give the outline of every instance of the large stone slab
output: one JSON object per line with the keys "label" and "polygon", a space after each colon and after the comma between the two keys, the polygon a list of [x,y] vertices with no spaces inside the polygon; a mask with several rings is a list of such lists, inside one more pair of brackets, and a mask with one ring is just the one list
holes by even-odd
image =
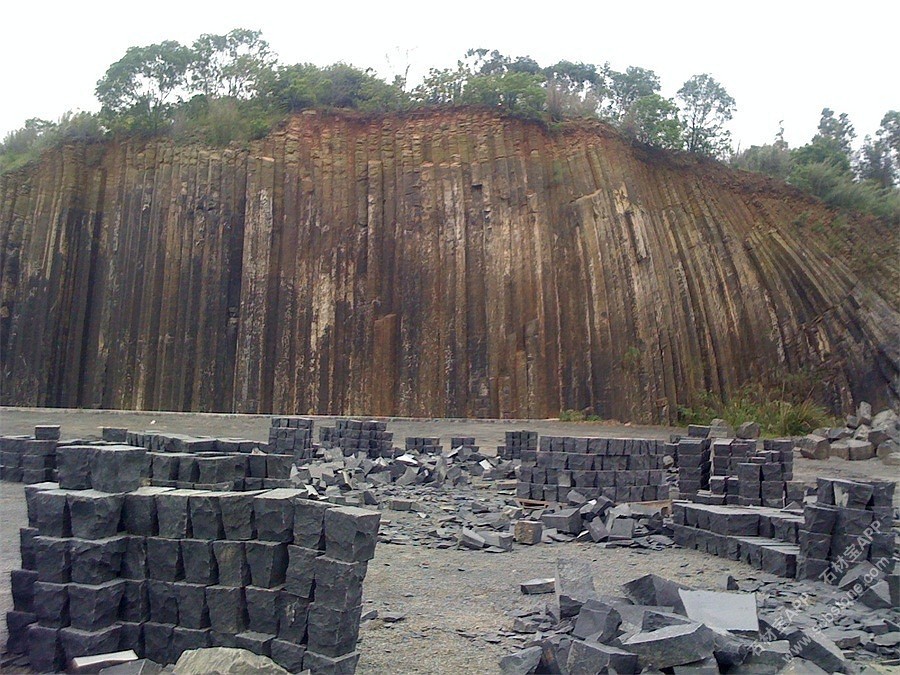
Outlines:
{"label": "large stone slab", "polygon": [[667,627],[654,631],[640,633],[623,641],[622,648],[637,655],[641,666],[645,668],[661,669],[690,663],[713,657],[714,635],[710,629],[700,624],[686,624]]}
{"label": "large stone slab", "polygon": [[288,675],[288,671],[278,665],[268,657],[257,655],[243,649],[217,647],[206,649],[185,651],[178,659],[175,665],[175,671],[180,675],[207,675],[214,673],[221,675],[243,675],[250,673],[257,675]]}
{"label": "large stone slab", "polygon": [[592,599],[597,599],[597,595],[593,581],[593,577],[589,564],[572,559],[557,558],[556,597],[560,618],[576,617],[586,601]]}
{"label": "large stone slab", "polygon": [[719,631],[729,631],[741,634],[756,634],[760,631],[758,622],[756,593],[732,593],[703,590],[691,590],[679,589],[679,595],[687,617],[692,620]]}

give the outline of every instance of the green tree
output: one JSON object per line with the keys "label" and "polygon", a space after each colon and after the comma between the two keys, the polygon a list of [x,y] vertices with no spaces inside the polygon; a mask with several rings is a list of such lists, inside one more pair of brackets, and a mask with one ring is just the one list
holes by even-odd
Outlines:
{"label": "green tree", "polygon": [[190,66],[192,83],[195,88],[207,96],[226,96],[238,98],[249,98],[256,94],[261,78],[274,67],[275,57],[271,52],[269,44],[262,38],[261,32],[244,29],[235,29],[223,35],[203,34],[193,44],[193,58]]}
{"label": "green tree", "polygon": [[730,132],[724,127],[732,118],[736,103],[723,86],[706,73],[690,77],[676,94],[681,103],[685,122],[685,146],[688,151],[715,157],[724,157],[730,151]]}
{"label": "green tree", "polygon": [[544,80],[542,76],[510,71],[497,74],[476,76],[469,79],[466,84],[461,99],[462,103],[492,107],[503,107],[513,114],[535,118],[542,112],[546,96],[543,86]]}
{"label": "green tree", "polygon": [[632,106],[638,99],[658,93],[660,86],[660,80],[654,71],[638,67],[630,66],[623,72],[609,70],[607,74],[607,89],[604,93],[608,96],[603,109],[604,116],[617,122],[621,122],[629,112]]}
{"label": "green tree", "polygon": [[546,79],[547,101],[547,109],[553,119],[557,120],[573,116],[593,116],[597,114],[601,96],[605,89],[605,76],[595,65],[565,61],[561,61],[553,65],[543,69],[542,73]]}
{"label": "green tree", "polygon": [[785,180],[789,177],[793,163],[792,154],[787,143],[784,139],[784,126],[779,122],[779,130],[773,143],[759,146],[753,146],[734,156],[730,162],[732,167],[739,169],[761,173],[778,179]]}
{"label": "green tree", "polygon": [[818,136],[834,142],[848,158],[852,155],[852,143],[856,136],[855,130],[846,113],[842,113],[836,118],[832,109],[824,108],[822,111],[818,128]]}
{"label": "green tree", "polygon": [[465,84],[471,74],[465,69],[463,69],[461,61],[456,69],[430,69],[423,82],[413,90],[412,97],[415,102],[424,105],[441,105],[454,104],[460,101]]}
{"label": "green tree", "polygon": [[642,97],[633,102],[621,121],[620,125],[623,132],[640,142],[664,149],[681,149],[683,145],[683,126],[678,117],[678,107],[674,102],[657,94],[652,94]]}
{"label": "green tree", "polygon": [[129,48],[121,59],[111,65],[102,79],[98,81],[95,92],[101,104],[104,116],[129,128],[150,128],[155,131],[168,116],[172,103],[181,99],[181,95],[185,90],[187,70],[193,59],[193,52],[176,41],[166,41],[146,46]]}

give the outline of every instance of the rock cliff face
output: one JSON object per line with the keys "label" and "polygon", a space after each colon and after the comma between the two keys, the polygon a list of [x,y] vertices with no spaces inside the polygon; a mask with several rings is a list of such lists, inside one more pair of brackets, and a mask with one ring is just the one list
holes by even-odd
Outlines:
{"label": "rock cliff face", "polygon": [[[704,391],[730,394],[749,382],[777,383],[790,373],[815,373],[817,395],[836,408],[864,397],[876,404],[895,402],[900,385],[900,284],[895,270],[898,233],[872,222],[840,222],[817,202],[765,180],[708,163],[637,150],[598,122],[555,131],[481,111],[457,110],[376,117],[308,113],[299,116],[249,150],[217,150],[159,140],[70,146],[44,157],[37,166],[0,177],[0,401],[5,404],[206,411],[331,413],[430,416],[554,416],[564,409],[587,409],[604,417],[665,422]],[[855,251],[849,265],[837,251]]]}

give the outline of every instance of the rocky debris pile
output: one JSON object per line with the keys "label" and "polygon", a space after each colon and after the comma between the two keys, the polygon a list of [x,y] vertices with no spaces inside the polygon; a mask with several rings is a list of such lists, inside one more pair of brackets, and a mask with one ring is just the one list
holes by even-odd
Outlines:
{"label": "rocky debris pile", "polygon": [[53,425],[40,425],[35,427],[34,436],[0,436],[0,480],[31,484],[54,480],[56,467],[56,451],[60,438],[60,427]]}
{"label": "rocky debris pile", "polygon": [[379,512],[312,501],[300,490],[281,489],[251,492],[229,492],[140,487],[142,448],[74,446],[60,449],[60,477],[70,489],[53,482],[26,487],[29,527],[20,531],[22,567],[11,574],[14,611],[7,613],[8,652],[26,654],[33,669],[43,672],[60,670],[74,658],[129,649],[158,663],[174,663],[185,650],[214,646],[237,647],[272,658],[291,673],[306,668],[314,673],[353,672],[359,656],[356,650],[362,603],[362,585],[369,561],[374,555],[380,519]]}
{"label": "rocky debris pile", "polygon": [[769,582],[728,580],[728,592],[695,590],[652,574],[625,583],[622,596],[606,596],[596,593],[590,568],[586,564],[560,558],[555,579],[535,579],[522,584],[522,593],[555,593],[554,600],[543,610],[525,610],[514,613],[510,634],[519,634],[524,648],[501,659],[500,670],[507,675],[566,672],[572,675],[593,675],[600,672],[635,673],[652,671],[754,673],[799,672],[851,672],[856,664],[876,658],[897,658],[900,636],[897,610],[880,610],[872,615],[839,592],[818,582]]}
{"label": "rocky debris pile", "polygon": [[892,531],[893,517],[893,497],[896,484],[892,482],[867,482],[818,478],[816,502],[804,505],[804,526],[799,532],[800,555],[798,577],[820,579],[834,583],[839,579],[845,579],[847,569],[859,563],[867,562],[876,567],[883,578],[875,587],[877,597],[871,594],[866,596],[874,603],[893,601],[894,606],[900,606],[900,578],[895,573],[895,537]]}
{"label": "rocky debris pile", "polygon": [[393,444],[393,433],[387,431],[387,422],[372,420],[338,419],[334,427],[320,427],[320,441],[323,448],[340,448],[347,456],[357,454],[361,451],[366,453],[369,458],[393,458],[395,451]]}
{"label": "rocky debris pile", "polygon": [[570,491],[574,489],[587,500],[602,497],[613,502],[628,502],[651,501],[668,498],[668,487],[665,480],[664,457],[666,448],[663,442],[650,439],[578,438],[545,436],[540,438],[539,449],[520,449],[521,464],[518,473],[517,495],[521,498],[549,502],[566,502]]}
{"label": "rocky debris pile", "polygon": [[796,446],[804,458],[824,460],[833,457],[854,461],[871,459],[876,456],[889,466],[900,466],[900,417],[892,410],[885,410],[873,416],[871,405],[863,401],[858,407],[856,414],[847,416],[845,427],[823,428],[817,429],[810,434],[796,441]]}

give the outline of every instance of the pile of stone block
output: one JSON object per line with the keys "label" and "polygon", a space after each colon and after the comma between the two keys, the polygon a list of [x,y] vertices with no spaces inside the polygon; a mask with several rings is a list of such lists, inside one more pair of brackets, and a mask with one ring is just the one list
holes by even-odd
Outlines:
{"label": "pile of stone block", "polygon": [[56,466],[56,451],[60,437],[60,427],[53,425],[41,425],[35,427],[34,436],[8,436],[0,437],[0,480],[33,484],[55,479]]}
{"label": "pile of stone block", "polygon": [[[804,506],[804,523],[799,533],[800,555],[798,577],[824,580],[834,582],[842,578],[845,571],[852,566],[866,562],[875,566],[885,575],[893,575],[895,538],[892,532],[894,482],[883,481],[868,482],[818,478],[816,502]],[[897,586],[897,576],[890,582]]]}
{"label": "pile of stone block", "polygon": [[[752,454],[744,454],[744,449],[739,450],[741,457],[727,456],[734,446],[734,441],[721,439],[713,442],[713,465],[715,473],[717,453],[722,453],[726,458],[734,475],[712,475],[709,481],[709,491],[699,491],[694,497],[694,502],[710,504],[728,504],[746,506],[765,506],[773,508],[781,508],[793,502],[802,503],[805,491],[804,483],[793,482],[793,441],[786,439],[764,441],[763,449]],[[719,466],[725,466],[723,461]]]}
{"label": "pile of stone block", "polygon": [[271,426],[269,430],[269,452],[284,454],[292,454],[296,465],[314,456],[313,441],[313,430],[314,420],[293,416],[276,416],[271,418]]}
{"label": "pile of stone block", "polygon": [[443,449],[440,443],[440,439],[436,437],[406,437],[405,442],[405,449],[407,453],[413,452],[423,454],[437,455],[442,454]]}
{"label": "pile of stone block", "polygon": [[797,575],[800,533],[804,520],[799,511],[788,511],[766,507],[714,505],[678,501],[673,503],[673,537],[676,543],[685,548],[696,549],[716,556],[742,561],[754,567],[779,576],[793,578]]}
{"label": "pile of stone block", "polygon": [[380,519],[378,512],[306,500],[302,491],[285,489],[251,492],[221,492],[140,487],[143,448],[73,446],[60,448],[60,483],[37,484],[26,489],[29,527],[21,530],[22,569],[11,574],[15,610],[7,615],[10,652],[27,654],[33,668],[40,672],[59,671],[75,657],[129,649],[158,663],[175,663],[182,651],[213,646],[237,647],[268,656],[293,673],[307,668],[313,673],[354,672],[366,563],[374,556]]}
{"label": "pile of stone block", "polygon": [[[700,490],[708,490],[710,477],[710,439],[694,435],[679,439],[674,449],[677,458],[679,489],[679,496],[688,498],[695,497]],[[669,447],[668,452],[672,452],[673,448]],[[695,434],[698,430],[693,430]]]}
{"label": "pile of stone block", "polygon": [[847,416],[845,427],[821,428],[797,441],[796,446],[804,457],[823,460],[832,457],[853,461],[872,459],[877,456],[886,464],[892,466],[900,466],[900,418],[893,410],[885,410],[873,416],[870,404],[861,402],[855,414]]}
{"label": "pile of stone block", "polygon": [[480,450],[479,446],[477,445],[474,437],[457,437],[453,436],[450,441],[450,448],[453,449],[464,448],[473,452],[479,452]]}
{"label": "pile of stone block", "polygon": [[519,459],[523,459],[523,452],[527,455],[538,449],[538,435],[536,432],[525,430],[520,431],[507,431],[505,434],[505,444],[497,447],[497,456],[508,460]]}
{"label": "pile of stone block", "polygon": [[614,502],[634,502],[666,499],[668,494],[663,463],[665,444],[658,440],[558,437],[545,436],[540,439],[539,450],[521,450],[521,464],[518,475],[517,497],[552,502],[565,502],[573,488],[587,499],[603,497]]}
{"label": "pile of stone block", "polygon": [[369,458],[394,458],[393,433],[387,431],[387,426],[385,422],[372,420],[365,421],[353,419],[339,419],[334,427],[320,427],[320,440],[324,448],[340,448],[347,457],[361,451],[365,452]]}
{"label": "pile of stone block", "polygon": [[748,461],[750,457],[756,453],[756,442],[751,440],[745,440],[729,438],[720,438],[712,441],[711,448],[712,469],[711,476],[719,477],[736,476],[738,472],[737,465]]}

